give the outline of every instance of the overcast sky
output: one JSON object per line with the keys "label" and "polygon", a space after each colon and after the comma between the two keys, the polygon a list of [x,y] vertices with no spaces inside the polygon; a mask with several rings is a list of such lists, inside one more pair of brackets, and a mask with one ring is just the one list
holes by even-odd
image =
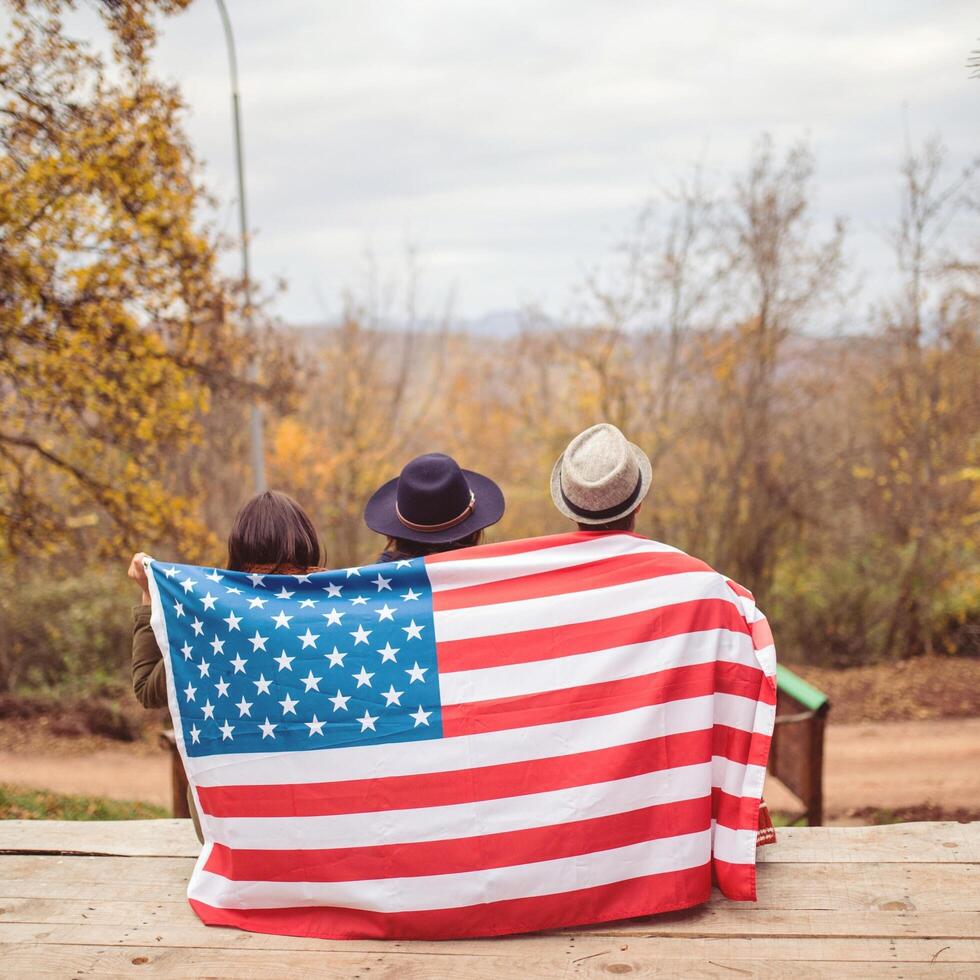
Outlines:
{"label": "overcast sky", "polygon": [[[258,231],[252,261],[260,278],[286,277],[290,286],[277,309],[291,323],[321,321],[338,309],[341,291],[362,280],[368,248],[392,276],[401,273],[406,244],[419,248],[424,298],[433,309],[454,289],[456,311],[467,318],[532,302],[560,311],[584,271],[603,258],[656,187],[669,183],[701,157],[719,180],[744,165],[754,138],[767,129],[781,143],[807,136],[817,156],[820,217],[843,214],[851,220],[851,254],[879,282],[888,263],[880,232],[893,219],[906,121],[915,141],[939,131],[957,168],[980,150],[980,80],[970,80],[964,63],[980,32],[977,0],[772,2],[628,0],[382,0],[228,0],[238,39],[251,222]],[[218,12],[211,0],[197,0],[187,12],[167,22],[156,60],[160,73],[179,83],[192,110],[188,129],[222,205],[221,224],[234,232],[234,180],[226,57]]]}

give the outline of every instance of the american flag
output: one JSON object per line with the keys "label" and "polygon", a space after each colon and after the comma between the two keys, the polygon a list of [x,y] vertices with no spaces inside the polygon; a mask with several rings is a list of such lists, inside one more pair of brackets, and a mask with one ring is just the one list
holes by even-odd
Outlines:
{"label": "american flag", "polygon": [[331,938],[439,938],[489,936],[641,916],[694,905],[709,899],[713,877],[728,898],[754,901],[756,828],[775,710],[775,653],[769,628],[748,591],[679,550],[629,533],[575,533],[486,546],[419,559],[304,575],[260,575],[150,561],[153,627],[167,664],[170,710],[206,840],[187,892],[202,921],[260,932]]}

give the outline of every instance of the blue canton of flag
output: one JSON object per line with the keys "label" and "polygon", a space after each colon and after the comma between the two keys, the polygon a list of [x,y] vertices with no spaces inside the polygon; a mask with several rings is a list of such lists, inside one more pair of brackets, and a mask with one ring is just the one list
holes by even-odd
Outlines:
{"label": "blue canton of flag", "polygon": [[172,714],[180,722],[185,752],[190,756],[301,750],[441,738],[442,724],[431,589],[423,560],[416,560],[304,575],[263,575],[153,562],[147,568],[164,616],[161,624],[155,611],[153,627],[168,662]]}

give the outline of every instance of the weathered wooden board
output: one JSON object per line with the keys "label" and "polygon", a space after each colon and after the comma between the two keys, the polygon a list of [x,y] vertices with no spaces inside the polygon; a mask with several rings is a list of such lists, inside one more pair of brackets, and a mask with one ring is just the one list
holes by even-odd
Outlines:
{"label": "weathered wooden board", "polygon": [[309,940],[202,927],[187,904],[185,890],[198,846],[184,821],[144,821],[128,824],[0,823],[0,907],[0,977],[118,975],[272,977],[308,974],[327,977],[469,980],[624,975],[706,978],[723,977],[976,977],[980,976],[980,824],[927,824],[872,828],[820,828],[785,831],[759,871],[759,903],[731,903],[718,896],[700,908],[654,917],[511,938],[438,943]]}
{"label": "weathered wooden board", "polygon": [[[229,929],[214,929],[208,933],[209,947],[224,949],[301,950],[351,954],[384,951],[397,955],[442,955],[454,947],[470,955],[507,959],[539,959],[553,954],[556,949],[566,949],[583,958],[606,954],[624,946],[668,959],[758,959],[763,952],[768,960],[841,961],[895,960],[906,962],[928,962],[941,953],[944,962],[980,963],[980,939],[915,939],[731,937],[632,937],[624,941],[611,936],[540,934],[514,938],[503,942],[493,939],[458,942],[409,942],[389,944],[375,942],[331,941],[251,934]],[[75,945],[195,948],[201,947],[201,929],[187,926],[165,928],[156,923],[124,930],[108,925],[59,926],[21,923],[0,924],[0,947],[25,943]]]}
{"label": "weathered wooden board", "polygon": [[[837,909],[843,911],[977,911],[980,907],[980,864],[813,864],[802,866],[783,863],[760,868],[757,909]],[[182,900],[194,862],[187,858],[107,857],[0,855],[0,895],[25,898],[89,898],[110,894],[117,900],[138,901]]]}
{"label": "weathered wooden board", "polygon": [[[747,905],[718,900],[705,906],[640,920],[593,925],[554,933],[571,936],[594,935],[647,937],[666,936],[717,938],[728,936],[771,936],[784,938],[855,937],[884,938],[976,938],[980,931],[977,912],[852,912],[844,916],[834,910],[763,910]],[[129,902],[99,897],[90,899],[3,898],[0,907],[0,923],[87,925],[111,925],[123,932],[137,927],[201,929],[200,924],[184,898],[169,901]],[[247,935],[233,930],[210,930],[208,944],[225,945],[224,937]],[[268,938],[256,934],[252,941],[261,944]]]}
{"label": "weathered wooden board", "polygon": [[552,980],[559,977],[601,977],[633,975],[691,979],[748,976],[758,978],[871,978],[954,977],[975,980],[977,963],[946,962],[941,948],[934,961],[907,961],[891,955],[885,960],[771,961],[762,949],[758,959],[702,958],[695,956],[667,958],[627,945],[581,958],[576,950],[562,949],[518,962],[503,953],[490,956],[473,955],[464,948],[447,948],[441,955],[405,953],[290,952],[286,960],[281,951],[160,948],[155,946],[118,948],[81,945],[24,945],[0,950],[7,976],[52,976],[67,977],[121,975],[193,978],[201,977],[266,978],[304,975],[361,980],[480,980],[518,976],[527,980]]}
{"label": "weathered wooden board", "polygon": [[[862,827],[779,828],[777,845],[759,849],[759,863],[949,863],[980,862],[980,829],[973,825],[950,822]],[[81,822],[75,821],[0,821],[0,853],[51,853],[120,856],[196,857],[201,849],[189,820],[161,820]]]}

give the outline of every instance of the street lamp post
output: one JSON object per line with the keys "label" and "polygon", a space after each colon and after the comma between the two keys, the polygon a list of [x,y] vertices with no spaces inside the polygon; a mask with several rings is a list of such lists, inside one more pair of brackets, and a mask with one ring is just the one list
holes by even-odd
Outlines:
{"label": "street lamp post", "polygon": [[[254,329],[250,272],[250,262],[241,124],[241,118],[236,51],[231,23],[224,0],[216,0],[223,24],[228,53],[231,81],[231,94],[237,174],[242,278],[244,294],[244,313],[246,329],[251,333]],[[254,398],[251,409],[250,428],[251,452],[254,490],[258,494],[266,489],[262,405]],[[254,356],[249,365],[248,378],[253,383],[258,382],[258,359]]]}

